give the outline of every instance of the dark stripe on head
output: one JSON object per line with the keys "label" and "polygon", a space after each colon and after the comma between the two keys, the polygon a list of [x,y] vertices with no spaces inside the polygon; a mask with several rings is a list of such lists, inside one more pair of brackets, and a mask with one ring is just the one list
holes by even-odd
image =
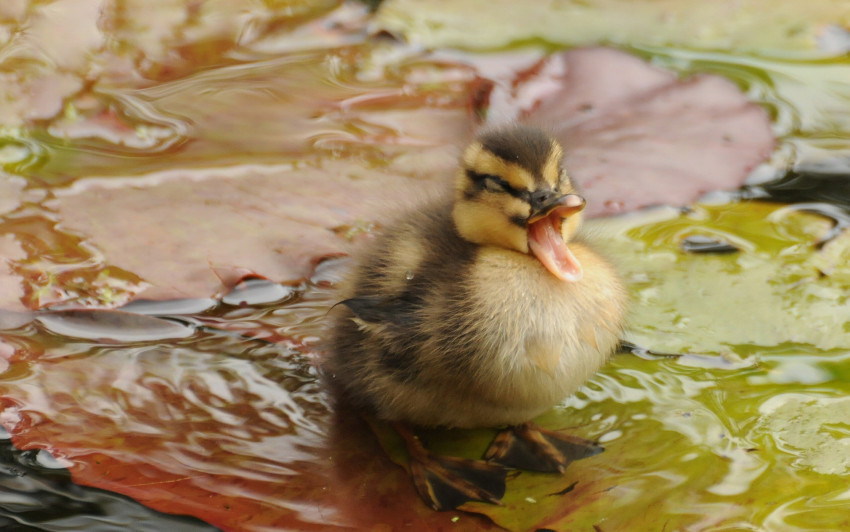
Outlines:
{"label": "dark stripe on head", "polygon": [[511,223],[517,226],[524,228],[528,225],[528,218],[520,215],[514,215],[509,218]]}
{"label": "dark stripe on head", "polygon": [[[476,187],[476,191],[481,191],[489,188],[490,190],[495,192],[502,191],[512,196],[526,201],[530,201],[530,192],[518,189],[512,186],[505,180],[498,176],[489,174],[483,174],[470,169],[466,169],[466,174]],[[476,195],[467,191],[464,196],[470,199]]]}
{"label": "dark stripe on head", "polygon": [[551,138],[539,129],[527,126],[518,125],[506,128],[485,132],[478,139],[484,148],[498,157],[508,162],[516,164],[528,170],[531,174],[536,176],[540,174],[552,148]]}

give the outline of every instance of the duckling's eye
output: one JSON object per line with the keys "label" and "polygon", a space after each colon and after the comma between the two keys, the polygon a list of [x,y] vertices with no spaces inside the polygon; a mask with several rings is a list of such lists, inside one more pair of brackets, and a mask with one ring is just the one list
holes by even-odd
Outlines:
{"label": "duckling's eye", "polygon": [[482,178],[482,185],[484,189],[493,192],[507,192],[512,188],[506,181],[499,177],[494,175],[484,175]]}
{"label": "duckling's eye", "polygon": [[523,190],[519,190],[510,185],[507,181],[496,175],[479,173],[472,170],[467,170],[467,174],[478,189],[496,193],[506,193],[519,198],[523,198],[527,197],[529,193]]}

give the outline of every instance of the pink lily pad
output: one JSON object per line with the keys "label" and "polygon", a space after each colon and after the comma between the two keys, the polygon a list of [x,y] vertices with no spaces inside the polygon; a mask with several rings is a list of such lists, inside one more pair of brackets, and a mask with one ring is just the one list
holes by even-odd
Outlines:
{"label": "pink lily pad", "polygon": [[768,157],[775,147],[769,118],[764,109],[748,100],[732,82],[714,75],[699,75],[682,81],[673,73],[650,65],[635,56],[607,48],[588,48],[552,55],[515,77],[508,103],[520,108],[520,119],[551,129],[566,148],[565,164],[588,198],[588,215],[609,215],[657,204],[688,205],[708,191],[738,188],[754,168]]}
{"label": "pink lily pad", "polygon": [[[188,298],[222,295],[244,277],[257,276],[277,281],[296,281],[309,277],[322,258],[349,252],[360,234],[369,232],[367,221],[381,210],[380,202],[366,198],[383,198],[387,189],[405,190],[412,197],[422,193],[422,183],[386,171],[370,170],[345,162],[331,162],[315,167],[232,170],[225,176],[202,172],[177,172],[173,178],[158,179],[151,175],[151,187],[114,187],[114,180],[82,181],[57,200],[58,213],[74,230],[91,236],[111,264],[141,276],[148,284],[136,295],[146,299]],[[179,207],[175,208],[174,198],[180,198]]]}

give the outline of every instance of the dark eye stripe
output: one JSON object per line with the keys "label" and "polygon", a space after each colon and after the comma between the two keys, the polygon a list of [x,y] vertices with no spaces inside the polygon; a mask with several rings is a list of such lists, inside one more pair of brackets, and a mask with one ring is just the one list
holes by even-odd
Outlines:
{"label": "dark eye stripe", "polygon": [[509,218],[510,222],[515,225],[524,228],[527,226],[528,219],[526,217],[519,215],[514,215]]}
{"label": "dark eye stripe", "polygon": [[482,190],[486,188],[488,180],[499,185],[504,191],[510,195],[526,201],[530,201],[530,193],[525,190],[520,190],[512,186],[506,181],[498,176],[490,174],[485,174],[477,172],[471,169],[467,169],[466,173],[470,180],[476,185],[479,190]]}

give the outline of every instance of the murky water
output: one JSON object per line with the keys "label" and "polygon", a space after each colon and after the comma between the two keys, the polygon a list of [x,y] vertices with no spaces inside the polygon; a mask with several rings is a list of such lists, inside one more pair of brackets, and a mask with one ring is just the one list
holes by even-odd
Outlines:
{"label": "murky water", "polygon": [[[13,2],[0,8],[0,72],[9,76],[10,104],[0,110],[0,257],[0,420],[15,447],[0,452],[0,522],[60,530],[137,530],[399,528],[407,526],[497,528],[473,513],[433,513],[418,502],[404,472],[387,458],[367,423],[335,404],[318,379],[327,312],[335,301],[333,286],[345,271],[346,259],[315,260],[366,238],[375,227],[366,206],[392,180],[404,180],[414,192],[433,186],[429,176],[450,170],[457,148],[476,123],[467,109],[483,82],[459,54],[432,54],[387,38],[367,36],[368,11],[361,4],[270,2],[241,11],[219,4],[170,3],[159,10],[136,3],[75,0],[61,4]],[[839,530],[848,527],[848,355],[846,178],[850,153],[850,64],[845,56],[761,57],[642,46],[628,51],[684,75],[706,71],[726,76],[769,111],[780,143],[770,162],[757,170],[741,192],[710,195],[690,210],[662,209],[589,224],[622,270],[635,300],[629,338],[646,350],[618,355],[586,388],[540,420],[553,427],[571,427],[606,444],[606,453],[573,465],[563,481],[527,473],[511,482],[505,508],[483,509],[495,522],[513,528],[633,530]],[[452,454],[478,454],[491,432],[431,434],[432,445]],[[70,5],[78,19],[64,47],[49,36]],[[260,254],[280,279],[255,279],[243,266]],[[359,193],[314,176],[335,167]],[[688,242],[719,243],[723,252],[693,253]],[[799,207],[736,202],[741,198],[772,199]],[[99,310],[124,305],[140,294],[168,301],[135,301],[118,312]],[[214,240],[200,255],[191,246],[201,235]],[[268,197],[266,185],[277,178],[281,195]],[[122,227],[116,242],[103,237],[112,225]],[[379,431],[378,440],[393,453],[393,442]],[[190,292],[224,284],[235,290]],[[257,241],[257,248],[235,247],[239,240]],[[280,237],[257,239],[258,228]]]}

